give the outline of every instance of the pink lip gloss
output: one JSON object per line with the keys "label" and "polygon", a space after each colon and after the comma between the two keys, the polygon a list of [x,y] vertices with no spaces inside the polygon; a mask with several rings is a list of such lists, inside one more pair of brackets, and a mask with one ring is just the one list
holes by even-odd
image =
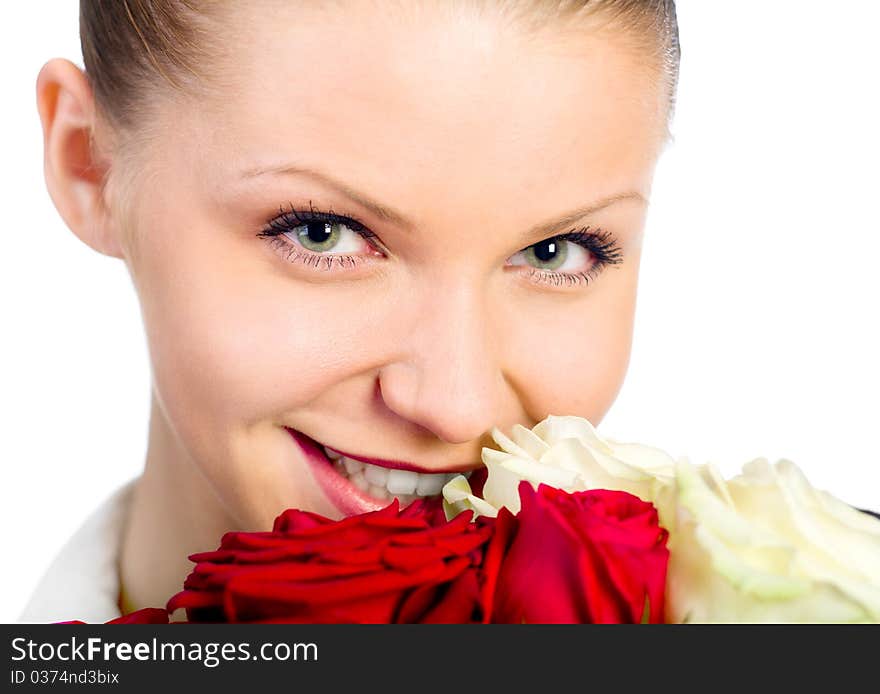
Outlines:
{"label": "pink lip gloss", "polygon": [[[331,503],[342,513],[347,516],[378,510],[393,502],[387,499],[377,499],[358,488],[348,479],[337,472],[327,458],[320,445],[304,434],[288,427],[284,427],[302,452],[305,459],[314,478]],[[424,498],[426,505],[442,505],[442,496]]]}

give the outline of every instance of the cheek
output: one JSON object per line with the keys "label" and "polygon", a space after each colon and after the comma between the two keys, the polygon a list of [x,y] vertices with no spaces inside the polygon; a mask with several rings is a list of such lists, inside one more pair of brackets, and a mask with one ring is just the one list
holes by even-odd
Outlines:
{"label": "cheek", "polygon": [[568,310],[530,311],[528,325],[520,322],[508,359],[517,382],[517,389],[526,402],[529,416],[538,422],[550,414],[583,416],[597,426],[611,407],[625,378],[631,351],[635,305],[637,274],[635,268],[630,272],[620,268],[613,282],[595,284],[582,299],[572,303]]}
{"label": "cheek", "polygon": [[196,234],[179,234],[172,245],[161,237],[142,244],[135,276],[144,315],[157,393],[176,427],[189,427],[193,434],[237,428],[270,420],[308,404],[341,376],[352,358],[339,349],[352,345],[351,335],[358,332],[357,296],[353,292],[327,291],[322,285],[293,282],[278,260],[258,253],[260,240],[220,243]]}
{"label": "cheek", "polygon": [[328,292],[325,286],[294,281],[277,259],[259,253],[260,240],[220,243],[180,232],[172,242],[167,234],[141,240],[139,250],[130,267],[141,303],[151,360],[154,392],[170,426],[193,463],[204,473],[239,526],[253,528],[270,527],[276,512],[291,505],[334,514],[302,469],[290,464],[289,453],[293,449],[287,436],[277,426],[283,418],[305,407],[358,366],[355,361],[360,351],[355,336],[365,331],[364,322],[376,320],[362,311],[355,292]]}

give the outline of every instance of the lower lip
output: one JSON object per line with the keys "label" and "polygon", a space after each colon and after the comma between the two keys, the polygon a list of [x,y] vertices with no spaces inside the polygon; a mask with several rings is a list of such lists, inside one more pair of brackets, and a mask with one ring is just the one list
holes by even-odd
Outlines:
{"label": "lower lip", "polygon": [[[356,515],[381,509],[391,504],[392,500],[378,500],[362,491],[334,469],[318,444],[304,434],[288,427],[284,427],[302,451],[310,470],[321,489],[333,505],[346,516]],[[440,497],[426,498],[427,503],[439,504],[443,503]]]}

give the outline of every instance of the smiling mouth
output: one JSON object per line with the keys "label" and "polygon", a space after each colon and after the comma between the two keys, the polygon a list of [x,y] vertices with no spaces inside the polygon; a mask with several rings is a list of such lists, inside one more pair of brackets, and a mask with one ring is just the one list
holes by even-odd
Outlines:
{"label": "smiling mouth", "polygon": [[460,474],[469,477],[472,471],[444,473],[429,473],[417,472],[411,469],[391,468],[354,459],[325,446],[321,446],[322,451],[336,472],[350,481],[354,486],[378,500],[390,502],[396,496],[403,506],[419,498],[426,498],[439,495],[446,483]]}
{"label": "smiling mouth", "polygon": [[340,510],[349,515],[382,508],[396,498],[402,507],[418,499],[439,502],[442,490],[447,482],[459,475],[470,477],[474,470],[468,469],[438,472],[426,472],[409,463],[354,456],[334,450],[290,427],[284,427],[302,449],[317,481],[331,500]]}

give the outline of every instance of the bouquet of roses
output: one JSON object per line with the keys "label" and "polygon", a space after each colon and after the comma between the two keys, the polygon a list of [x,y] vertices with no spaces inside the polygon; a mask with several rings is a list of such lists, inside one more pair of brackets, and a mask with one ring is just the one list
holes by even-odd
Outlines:
{"label": "bouquet of roses", "polygon": [[443,494],[452,510],[474,509],[478,513],[492,514],[503,506],[515,512],[519,505],[514,490],[518,480],[550,485],[568,491],[597,488],[624,490],[657,508],[661,526],[668,530],[670,555],[665,592],[667,622],[880,622],[880,520],[812,487],[799,469],[788,459],[772,464],[762,457],[745,464],[740,475],[726,481],[712,464],[693,465],[685,458],[674,460],[658,448],[603,439],[585,418],[550,416],[531,430],[516,425],[510,438],[496,430],[492,434],[502,451],[483,448],[482,456],[489,473],[482,495],[474,492],[463,477],[452,480]]}
{"label": "bouquet of roses", "polygon": [[196,566],[163,610],[148,607],[114,621],[166,623],[173,612],[183,610],[189,622],[479,623],[880,622],[880,520],[810,486],[801,472],[789,461],[753,460],[737,477],[726,481],[712,465],[697,466],[652,447],[602,438],[585,418],[550,416],[531,430],[516,425],[509,437],[495,428],[492,435],[500,450],[483,448],[484,474],[451,479],[443,489],[443,511],[420,500],[401,509],[396,499],[382,510],[335,521],[297,509],[278,515],[271,532],[226,532],[217,550],[190,555]]}

